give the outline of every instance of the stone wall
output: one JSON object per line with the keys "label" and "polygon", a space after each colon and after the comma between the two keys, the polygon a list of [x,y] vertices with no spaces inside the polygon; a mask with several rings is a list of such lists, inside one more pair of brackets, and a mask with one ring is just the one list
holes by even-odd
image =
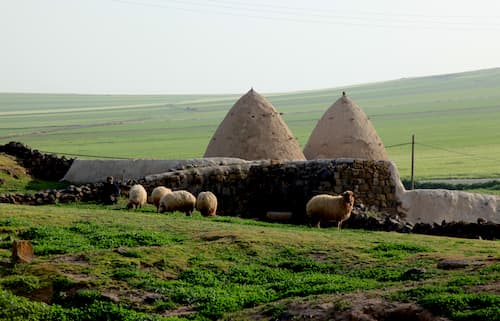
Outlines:
{"label": "stone wall", "polygon": [[[293,213],[292,220],[297,223],[305,222],[305,205],[312,196],[323,193],[338,194],[346,190],[353,190],[357,205],[372,210],[395,214],[398,203],[395,197],[395,184],[391,179],[390,162],[344,159],[336,160],[290,161],[285,162],[271,161],[261,161],[221,166],[208,166],[175,171],[147,176],[142,179],[125,182],[121,182],[122,195],[126,196],[130,186],[136,183],[143,184],[149,194],[155,186],[163,185],[175,190],[184,189],[196,195],[201,191],[210,190],[218,197],[218,214],[251,218],[264,218],[268,211],[285,211]],[[31,205],[73,201],[90,201],[99,200],[102,183],[93,183],[79,186],[71,186],[64,190],[41,191],[35,194],[18,194],[0,195],[0,202]]]}
{"label": "stone wall", "polygon": [[305,205],[312,196],[323,193],[332,194],[338,194],[346,190],[350,190],[354,192],[357,204],[376,211],[395,213],[398,204],[395,195],[395,184],[392,180],[389,162],[351,159],[337,159],[335,160],[289,161],[262,161],[254,163],[226,166],[204,167],[147,176],[138,182],[144,185],[149,192],[156,186],[163,185],[173,189],[186,189],[195,195],[204,190],[210,190],[218,197],[219,205],[218,214],[223,215],[236,215],[244,217],[263,218],[268,211],[285,211],[292,212],[293,221],[302,223],[305,219]]}
{"label": "stone wall", "polygon": [[64,156],[58,157],[53,154],[43,154],[37,150],[33,150],[24,144],[17,142],[11,142],[4,145],[0,145],[0,153],[4,153],[16,157],[23,167],[25,167],[29,174],[36,178],[40,179],[57,181],[62,179],[71,166],[73,159],[69,159]]}
{"label": "stone wall", "polygon": [[[489,239],[500,239],[500,224],[478,218],[477,223],[463,222],[448,223],[444,221],[439,224],[419,223],[413,224],[398,217],[397,208],[401,205],[397,193],[405,192],[396,174],[395,169],[390,162],[346,159],[328,160],[279,162],[273,161],[261,161],[221,166],[211,166],[185,169],[147,176],[143,179],[124,182],[119,182],[123,197],[127,197],[129,188],[136,183],[144,184],[149,194],[155,186],[164,185],[175,190],[186,189],[196,195],[202,190],[210,190],[217,195],[219,204],[218,215],[225,215],[264,219],[268,211],[291,212],[293,217],[290,223],[306,224],[305,205],[312,196],[322,193],[336,194],[346,190],[352,190],[356,196],[355,209],[349,220],[344,223],[344,228],[360,228],[370,230],[391,231]],[[73,202],[99,202],[103,183],[91,183],[79,186],[71,185],[65,189],[41,191],[33,194],[0,194],[0,203],[38,205]],[[385,212],[381,217],[371,216],[363,212],[367,209]]]}
{"label": "stone wall", "polygon": [[81,202],[97,202],[101,200],[102,189],[103,183],[97,184],[87,184],[80,186],[71,185],[64,189],[56,190],[55,189],[49,190],[45,190],[34,193],[28,193],[24,194],[20,193],[0,194],[0,203],[5,203],[27,205],[44,205],[60,203]]}

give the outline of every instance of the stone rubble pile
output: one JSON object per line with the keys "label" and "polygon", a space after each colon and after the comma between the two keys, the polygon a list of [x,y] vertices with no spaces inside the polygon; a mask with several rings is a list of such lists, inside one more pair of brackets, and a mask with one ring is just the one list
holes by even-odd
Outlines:
{"label": "stone rubble pile", "polygon": [[34,178],[57,181],[62,179],[71,166],[74,159],[64,157],[66,156],[58,157],[53,154],[44,154],[37,150],[33,150],[24,144],[17,142],[11,142],[4,145],[0,145],[0,153],[4,153],[16,157]]}

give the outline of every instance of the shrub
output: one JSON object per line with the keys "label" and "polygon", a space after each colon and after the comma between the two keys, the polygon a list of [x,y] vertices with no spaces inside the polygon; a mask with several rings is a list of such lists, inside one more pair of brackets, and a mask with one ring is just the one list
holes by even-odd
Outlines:
{"label": "shrub", "polygon": [[449,317],[456,320],[465,321],[472,321],[476,320],[489,321],[496,321],[500,320],[500,296],[493,294],[456,294],[441,293],[437,294],[432,294],[424,297],[419,303],[432,311]]}
{"label": "shrub", "polygon": [[10,275],[5,277],[0,280],[0,284],[6,289],[16,292],[20,292],[29,293],[40,288],[40,283],[38,277],[31,275]]}
{"label": "shrub", "polygon": [[16,296],[9,292],[0,288],[0,320],[23,321],[44,321],[50,319],[50,307],[43,303],[33,302],[21,297]]}

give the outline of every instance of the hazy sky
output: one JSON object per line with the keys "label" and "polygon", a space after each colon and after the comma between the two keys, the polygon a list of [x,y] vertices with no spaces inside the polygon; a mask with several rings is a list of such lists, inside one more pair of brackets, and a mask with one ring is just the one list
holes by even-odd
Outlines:
{"label": "hazy sky", "polygon": [[119,93],[140,94],[211,93],[244,93],[252,86],[262,93],[323,88],[408,77],[464,71],[500,66],[500,0],[420,0],[416,1],[384,0],[310,0],[306,1],[280,0],[38,0],[0,0],[0,92]]}

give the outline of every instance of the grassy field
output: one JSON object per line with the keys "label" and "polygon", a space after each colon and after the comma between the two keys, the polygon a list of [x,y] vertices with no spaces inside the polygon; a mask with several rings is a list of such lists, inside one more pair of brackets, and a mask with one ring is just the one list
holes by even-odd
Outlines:
{"label": "grassy field", "polygon": [[[338,99],[343,89],[368,114],[387,148],[390,158],[395,161],[403,177],[410,177],[411,134],[416,134],[416,175],[417,179],[500,177],[500,76],[500,68],[465,73],[399,80],[340,88],[300,92],[264,94],[283,115],[286,122],[303,147],[317,121],[330,105]],[[202,157],[209,140],[217,127],[233,104],[245,92],[235,95],[177,95],[163,96],[20,94],[0,94],[0,143],[20,141],[43,151],[93,156],[123,158],[187,158]]]}
{"label": "grassy field", "polygon": [[[316,229],[226,217],[204,218],[197,212],[190,218],[178,213],[168,215],[156,214],[151,206],[132,212],[122,210],[125,200],[118,205],[108,207],[90,204],[77,204],[35,207],[0,204],[0,262],[9,261],[12,239],[28,239],[34,244],[36,257],[30,265],[0,264],[0,320],[250,320],[292,320],[332,320],[331,316],[354,309],[358,303],[376,299],[383,303],[410,302],[418,303],[434,313],[456,320],[500,321],[500,298],[498,291],[500,276],[500,242],[354,230]],[[467,259],[478,263],[462,269],[450,270],[438,269],[436,263],[443,259]],[[413,274],[405,273],[414,268],[424,272]]]}

